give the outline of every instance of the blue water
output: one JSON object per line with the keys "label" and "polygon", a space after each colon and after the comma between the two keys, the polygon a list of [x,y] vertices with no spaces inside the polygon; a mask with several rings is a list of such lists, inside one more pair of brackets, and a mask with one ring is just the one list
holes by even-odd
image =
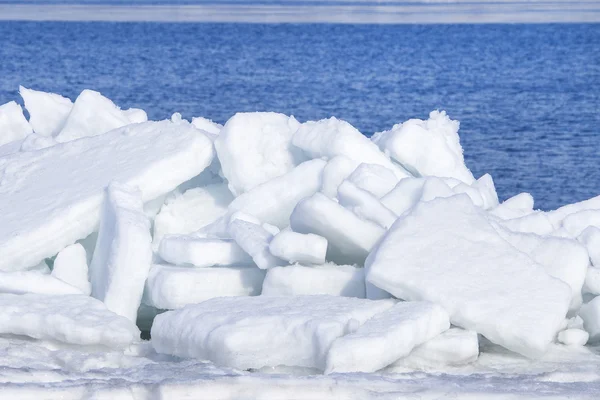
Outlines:
{"label": "blue water", "polygon": [[166,118],[177,110],[186,117],[205,116],[224,123],[236,111],[272,110],[294,115],[301,120],[325,118],[333,115],[347,120],[368,135],[413,117],[425,118],[432,109],[446,109],[450,116],[461,121],[461,136],[467,164],[477,176],[491,172],[502,199],[525,190],[533,194],[538,208],[546,209],[600,195],[600,25],[406,25],[396,26],[103,23],[56,23],[0,22],[0,104],[17,98],[18,85],[57,92],[74,99],[83,88],[95,88],[123,107],[142,107],[153,119]]}

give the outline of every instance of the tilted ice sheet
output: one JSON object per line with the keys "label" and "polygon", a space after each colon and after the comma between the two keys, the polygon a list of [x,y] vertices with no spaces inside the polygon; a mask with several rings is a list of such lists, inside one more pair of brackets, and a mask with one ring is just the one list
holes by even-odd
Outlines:
{"label": "tilted ice sheet", "polygon": [[265,274],[265,271],[253,266],[235,267],[193,268],[164,265],[153,265],[150,271],[146,285],[144,297],[144,303],[159,309],[178,309],[190,304],[198,303],[215,297],[232,296],[255,296],[260,295]]}
{"label": "tilted ice sheet", "polygon": [[395,301],[391,300],[374,301],[352,298],[329,296],[305,296],[279,297],[260,296],[251,298],[239,297],[218,298],[159,315],[155,319],[151,334],[153,347],[157,352],[189,358],[208,359],[220,365],[243,369],[283,365],[324,369],[327,351],[334,340],[354,330],[370,318],[394,305]]}
{"label": "tilted ice sheet", "polygon": [[139,330],[132,322],[107,310],[103,303],[93,298],[82,295],[50,295],[28,294],[21,295],[7,294],[0,294],[0,333],[5,334],[24,335],[39,339],[51,339],[66,343],[82,345],[100,345],[112,347],[123,347],[139,339]]}
{"label": "tilted ice sheet", "polygon": [[23,115],[23,111],[20,105],[13,101],[0,105],[0,146],[23,139],[32,132],[31,127]]}
{"label": "tilted ice sheet", "polygon": [[62,128],[73,106],[72,101],[58,94],[33,90],[20,86],[19,92],[24,101],[25,107],[30,115],[29,122],[35,133],[42,136],[50,137],[56,135]]}
{"label": "tilted ice sheet", "polygon": [[201,238],[188,235],[167,235],[162,240],[159,249],[159,254],[162,259],[168,262],[176,265],[202,267],[252,265],[253,263],[252,258],[232,239],[221,239]]}
{"label": "tilted ice sheet", "polygon": [[288,229],[276,234],[269,243],[269,251],[274,256],[292,263],[297,262],[303,264],[321,264],[325,263],[325,258],[328,244],[326,239],[322,236],[311,234],[305,234],[294,232]]}
{"label": "tilted ice sheet", "polygon": [[28,293],[60,295],[69,294],[82,294],[82,290],[53,276],[35,271],[15,271],[13,272],[0,272],[0,293],[24,294]]}
{"label": "tilted ice sheet", "polygon": [[466,195],[457,196],[420,203],[407,215],[396,222],[368,260],[367,278],[370,282],[400,298],[408,300],[428,300],[442,305],[449,313],[453,324],[482,334],[495,343],[527,356],[534,357],[542,355],[554,338],[567,312],[571,298],[571,289],[564,283],[548,275],[540,265],[502,239],[488,221],[484,212],[473,205]]}
{"label": "tilted ice sheet", "polygon": [[89,275],[87,257],[84,247],[80,243],[76,243],[67,247],[59,252],[54,261],[52,272],[52,276],[65,282],[81,290],[84,295],[91,295],[91,285],[89,281]]}
{"label": "tilted ice sheet", "polygon": [[154,199],[202,172],[211,162],[213,155],[212,142],[193,127],[164,121],[131,125],[106,134],[57,145],[37,152],[19,153],[0,159],[0,213],[2,220],[0,227],[0,270],[19,270],[35,265],[43,259],[55,255],[66,246],[86,237],[98,228],[105,187],[113,180],[140,188],[144,202]]}

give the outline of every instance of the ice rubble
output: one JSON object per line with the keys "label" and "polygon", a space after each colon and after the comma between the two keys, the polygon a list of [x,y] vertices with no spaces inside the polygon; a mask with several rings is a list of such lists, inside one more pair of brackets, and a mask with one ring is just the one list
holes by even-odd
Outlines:
{"label": "ice rubble", "polygon": [[546,212],[535,210],[532,196],[524,192],[500,203],[489,174],[476,180],[464,163],[457,124],[443,112],[432,112],[428,120],[410,120],[368,139],[347,122],[332,118],[301,123],[292,117],[274,113],[239,113],[222,126],[200,116],[187,123],[177,112],[170,120],[149,123],[143,109],[122,110],[100,93],[84,90],[76,100],[21,87],[20,91],[29,115],[29,122],[15,101],[0,108],[0,319],[8,321],[1,329],[3,335],[21,335],[76,344],[124,347],[137,340],[136,318],[146,331],[157,313],[149,346],[159,353],[210,360],[223,366],[245,369],[282,366],[311,368],[325,372],[371,372],[387,368],[427,368],[472,363],[480,353],[478,337],[529,357],[538,357],[561,343],[569,352],[600,339],[600,210],[600,197]]}

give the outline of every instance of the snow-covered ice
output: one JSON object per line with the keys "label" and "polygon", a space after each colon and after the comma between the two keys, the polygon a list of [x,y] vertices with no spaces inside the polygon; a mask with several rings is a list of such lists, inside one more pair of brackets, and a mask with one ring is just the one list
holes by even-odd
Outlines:
{"label": "snow-covered ice", "polygon": [[28,293],[60,295],[73,294],[82,294],[82,290],[52,275],[33,270],[33,271],[0,272],[0,293],[24,294]]}
{"label": "snow-covered ice", "polygon": [[271,296],[323,295],[343,296],[347,297],[366,298],[364,269],[348,265],[340,265],[326,264],[312,266],[294,265],[282,267],[276,267],[268,270],[263,283],[262,295]]}
{"label": "snow-covered ice", "polygon": [[596,297],[588,303],[582,305],[579,314],[583,320],[584,326],[585,331],[589,334],[589,342],[591,343],[600,341],[600,297]]}
{"label": "snow-covered ice", "polygon": [[400,302],[391,308],[374,316],[353,332],[334,341],[327,355],[326,373],[343,372],[375,372],[406,356],[417,346],[431,339],[450,328],[449,316],[443,308],[433,303],[418,302]]}
{"label": "snow-covered ice", "polygon": [[375,197],[380,198],[389,192],[395,187],[399,180],[391,170],[383,166],[375,164],[368,164],[362,163],[348,176],[347,180],[362,189],[374,195]]}
{"label": "snow-covered ice", "polygon": [[89,272],[86,252],[84,248],[81,244],[77,243],[67,247],[59,252],[54,261],[52,272],[52,276],[65,282],[79,289],[84,295],[90,295],[92,290],[89,278]]}
{"label": "snow-covered ice", "polygon": [[338,188],[338,199],[340,204],[351,211],[362,219],[372,222],[387,230],[394,223],[398,216],[392,211],[384,205],[371,193],[358,187],[348,180],[341,183]]}
{"label": "snow-covered ice", "polygon": [[548,275],[543,267],[502,239],[487,220],[484,213],[474,205],[465,194],[448,198],[438,199],[418,204],[405,218],[397,220],[369,260],[370,264],[367,278],[370,282],[400,298],[407,300],[428,300],[441,305],[448,311],[453,324],[482,334],[492,342],[529,357],[539,357],[544,353],[555,336],[567,312],[571,298],[571,290],[568,285]]}
{"label": "snow-covered ice", "polygon": [[324,370],[327,352],[335,340],[355,329],[373,316],[394,306],[394,300],[373,301],[353,298],[332,296],[299,296],[281,297],[259,296],[255,297],[231,297],[217,298],[159,315],[155,319],[151,334],[153,347],[157,352],[189,358],[208,359],[219,365],[242,369],[283,366],[307,367]]}
{"label": "snow-covered ice", "polygon": [[105,189],[111,181],[115,180],[123,184],[137,186],[142,192],[142,200],[146,202],[169,192],[179,185],[202,172],[211,162],[213,155],[212,142],[192,127],[164,121],[127,126],[105,134],[57,145],[41,151],[17,153],[0,159],[0,214],[3,218],[0,227],[0,270],[20,270],[35,265],[45,258],[53,256],[65,247],[89,235],[98,228]]}
{"label": "snow-covered ice", "polygon": [[440,366],[447,365],[462,365],[470,363],[476,360],[479,354],[479,343],[477,333],[473,331],[469,331],[458,328],[451,328],[418,346],[406,357],[393,364],[393,367],[401,367],[399,366],[412,367]]}
{"label": "snow-covered ice", "polygon": [[260,225],[240,219],[233,219],[228,226],[228,231],[233,239],[246,253],[250,255],[257,266],[262,269],[267,269],[282,265],[288,264],[272,254],[269,249],[270,242],[273,238],[273,234]]}
{"label": "snow-covered ice", "polygon": [[163,260],[176,265],[202,267],[252,265],[254,260],[232,239],[222,239],[202,238],[185,235],[167,235],[162,239],[158,253]]}
{"label": "snow-covered ice", "polygon": [[23,111],[20,105],[13,101],[2,105],[0,105],[0,146],[16,141],[24,139],[28,135],[32,133],[32,129],[30,125],[23,115]]}
{"label": "snow-covered ice", "polygon": [[290,262],[291,263],[297,262],[303,264],[321,264],[325,263],[325,258],[327,250],[327,239],[318,235],[312,234],[302,234],[288,230],[284,230],[275,235],[269,243],[269,250],[271,254],[279,258]]}
{"label": "snow-covered ice", "polygon": [[34,132],[39,135],[49,137],[55,136],[63,127],[68,116],[71,111],[73,104],[71,100],[58,94],[38,91],[20,86],[19,91],[29,115],[29,122]]}
{"label": "snow-covered ice", "polygon": [[150,271],[146,285],[144,296],[144,303],[159,309],[178,309],[190,304],[195,304],[215,297],[232,296],[255,296],[260,295],[265,275],[265,271],[255,267],[228,267],[200,268],[178,267],[166,265],[153,265]]}

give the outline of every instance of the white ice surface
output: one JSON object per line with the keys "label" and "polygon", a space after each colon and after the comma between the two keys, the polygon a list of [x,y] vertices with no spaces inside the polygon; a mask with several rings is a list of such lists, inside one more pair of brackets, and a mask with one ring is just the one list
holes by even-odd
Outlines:
{"label": "white ice surface", "polygon": [[277,266],[286,265],[287,263],[273,255],[269,250],[269,244],[273,237],[273,234],[260,225],[240,219],[234,219],[229,224],[228,231],[233,240],[238,244],[240,248],[250,255],[257,266],[262,269],[268,269]]}
{"label": "white ice surface", "polygon": [[356,215],[322,193],[317,193],[312,196],[301,201],[294,210],[290,218],[290,225],[293,230],[300,233],[312,233],[325,237],[328,241],[327,259],[338,264],[355,264],[362,265],[368,254],[386,230],[371,222],[362,220]]}
{"label": "white ice surface", "polygon": [[51,295],[29,294],[20,295],[8,294],[0,294],[0,334],[23,335],[38,339],[51,339],[70,344],[87,345],[98,345],[112,347],[123,347],[139,339],[139,331],[135,325],[126,319],[111,312],[99,301],[90,297],[82,295]]}
{"label": "white ice surface", "polygon": [[358,187],[347,179],[338,186],[338,200],[341,205],[351,211],[363,220],[370,221],[387,230],[395,221],[398,217],[396,214],[380,202],[378,198],[371,193]]}
{"label": "white ice surface", "polygon": [[292,263],[297,262],[303,264],[321,264],[325,263],[325,258],[327,250],[327,239],[318,235],[297,233],[290,230],[284,230],[274,236],[269,245],[269,251],[274,256]]}
{"label": "white ice surface", "polygon": [[51,275],[37,271],[17,271],[13,272],[0,272],[0,293],[6,293],[19,294],[32,293],[53,295],[82,294],[80,289],[61,280]]}
{"label": "white ice surface", "polygon": [[497,206],[490,210],[490,213],[504,220],[506,220],[523,217],[534,212],[534,200],[531,194],[527,193],[520,193],[506,200]]}
{"label": "white ice surface", "polygon": [[349,177],[354,170],[360,165],[360,163],[343,155],[339,155],[329,159],[322,172],[322,182],[320,191],[328,197],[333,198],[337,197],[338,187],[345,179]]}
{"label": "white ice surface", "polygon": [[328,353],[325,373],[344,372],[375,372],[406,356],[417,346],[431,339],[450,328],[448,313],[441,306],[427,302],[400,302],[391,308],[374,316],[353,332],[334,341]]}
{"label": "white ice surface", "polygon": [[600,297],[596,297],[588,303],[584,304],[581,308],[579,312],[579,316],[583,319],[584,324],[584,328],[589,334],[589,342],[592,343],[600,341]]}
{"label": "white ice surface", "polygon": [[269,296],[325,295],[365,298],[365,280],[364,269],[346,265],[325,264],[312,266],[295,265],[273,268],[268,271],[264,281],[262,295]]}
{"label": "white ice surface", "polygon": [[568,346],[584,346],[587,342],[589,338],[589,334],[584,330],[575,328],[571,328],[562,331],[558,333],[557,341]]}
{"label": "white ice surface", "polygon": [[182,235],[166,235],[161,242],[158,253],[163,260],[175,265],[201,267],[224,266],[236,266],[253,265],[252,257],[247,253],[232,239],[200,238],[194,236]]}
{"label": "white ice surface", "polygon": [[190,304],[196,304],[215,297],[232,296],[256,296],[261,294],[265,271],[252,266],[246,267],[230,267],[198,268],[178,267],[158,264],[152,266],[146,285],[144,297],[144,303],[159,309],[178,309]]}
{"label": "white ice surface", "polygon": [[150,222],[143,210],[142,194],[138,189],[113,182],[107,187],[97,242],[89,269],[90,280],[92,287],[92,296],[104,302],[109,310],[127,318],[135,324],[137,316],[137,311],[140,305],[144,289],[144,285],[152,262],[152,253],[150,229]]}
{"label": "white ice surface", "polygon": [[32,129],[28,122],[23,115],[23,111],[20,105],[13,101],[0,105],[0,146],[16,141],[22,140],[27,136],[32,133]]}
{"label": "white ice surface", "polygon": [[381,198],[395,187],[399,180],[391,170],[383,166],[375,164],[368,164],[362,163],[348,176],[347,180],[362,189],[372,194],[377,198]]}
{"label": "white ice surface", "polygon": [[52,276],[65,282],[79,289],[84,295],[91,295],[91,285],[89,279],[87,256],[85,249],[81,244],[77,243],[67,247],[59,252],[54,261],[52,272]]}
{"label": "white ice surface", "polygon": [[600,228],[594,226],[590,226],[585,229],[578,238],[578,241],[584,245],[588,252],[591,263],[594,266],[600,268]]}
{"label": "white ice surface", "polygon": [[38,91],[20,86],[19,91],[29,115],[29,123],[35,133],[42,136],[51,137],[56,135],[62,128],[73,106],[72,101],[58,94]]}
{"label": "white ice surface", "polygon": [[354,330],[371,317],[393,306],[394,300],[373,301],[353,298],[330,296],[304,296],[282,297],[259,296],[250,298],[242,297],[217,298],[159,315],[155,319],[151,334],[153,347],[157,352],[189,358],[208,359],[219,365],[242,369],[283,366],[291,366],[324,369],[327,351],[335,339]]}
{"label": "white ice surface", "polygon": [[302,124],[293,136],[292,141],[293,145],[303,150],[310,158],[322,158],[331,159],[336,156],[342,155],[359,163],[367,163],[381,165],[391,170],[398,179],[410,176],[410,174],[390,161],[375,145],[348,122],[331,117],[331,118],[318,121],[310,121]]}
{"label": "white ice surface", "polygon": [[191,124],[198,129],[203,130],[201,131],[207,132],[214,140],[219,135],[221,130],[223,129],[223,125],[216,123],[209,119],[202,117],[193,117],[191,123]]}
{"label": "white ice surface", "polygon": [[237,196],[248,191],[258,185],[288,172],[305,159],[301,151],[291,146],[292,136],[300,124],[292,117],[276,113],[256,112],[254,113],[238,113],[228,120],[215,141],[215,145],[224,175],[227,179],[231,192]]}
{"label": "white ice surface", "polygon": [[213,155],[212,142],[194,128],[163,121],[133,125],[101,135],[59,145],[33,153],[19,153],[0,159],[0,213],[2,220],[0,227],[0,270],[20,270],[35,265],[43,259],[55,255],[66,246],[86,237],[98,228],[105,187],[113,180],[140,188],[144,202],[157,198],[203,171],[211,162]]}
{"label": "white ice surface", "polygon": [[453,324],[482,334],[490,340],[511,350],[530,357],[539,357],[544,353],[555,336],[567,312],[571,298],[571,291],[568,285],[548,275],[543,267],[502,239],[487,220],[484,212],[474,206],[466,195],[459,195],[449,198],[439,199],[419,204],[406,216],[396,222],[367,261],[368,266],[367,279],[375,285],[404,300],[428,300],[442,305],[449,313]]}

